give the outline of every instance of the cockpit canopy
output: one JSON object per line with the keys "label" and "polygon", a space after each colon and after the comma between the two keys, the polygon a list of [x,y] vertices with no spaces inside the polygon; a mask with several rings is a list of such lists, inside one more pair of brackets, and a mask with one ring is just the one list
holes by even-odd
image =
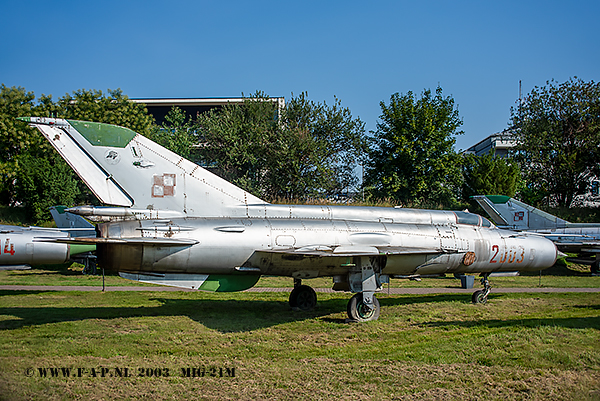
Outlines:
{"label": "cockpit canopy", "polygon": [[490,228],[494,226],[490,221],[484,217],[471,213],[459,211],[455,211],[454,213],[456,216],[457,224],[461,224],[486,227]]}

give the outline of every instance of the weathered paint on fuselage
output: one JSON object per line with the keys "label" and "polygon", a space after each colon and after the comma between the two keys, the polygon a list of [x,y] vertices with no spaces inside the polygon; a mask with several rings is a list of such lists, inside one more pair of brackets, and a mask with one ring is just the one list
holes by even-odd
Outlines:
{"label": "weathered paint on fuselage", "polygon": [[[537,270],[552,265],[557,255],[553,243],[542,238],[522,235],[493,227],[483,227],[479,224],[458,224],[454,212],[383,208],[368,208],[371,214],[380,214],[381,218],[367,217],[377,221],[346,220],[338,217],[365,216],[360,207],[324,207],[321,214],[315,212],[319,207],[276,207],[280,210],[295,211],[296,216],[271,215],[267,218],[190,218],[165,221],[134,221],[100,225],[101,236],[110,238],[159,237],[185,238],[197,240],[198,244],[178,247],[164,247],[149,245],[112,246],[108,245],[99,246],[99,262],[114,270],[130,272],[159,272],[217,274],[239,274],[240,266],[257,274],[292,276],[303,270],[314,276],[330,276],[346,274],[352,261],[352,252],[358,253],[375,248],[375,254],[385,258],[385,267],[381,273],[390,275]],[[335,251],[320,255],[301,250],[316,248],[345,249],[344,256],[336,256]],[[465,252],[475,252],[475,262],[467,266],[463,262]],[[303,213],[314,218],[302,218]]]}

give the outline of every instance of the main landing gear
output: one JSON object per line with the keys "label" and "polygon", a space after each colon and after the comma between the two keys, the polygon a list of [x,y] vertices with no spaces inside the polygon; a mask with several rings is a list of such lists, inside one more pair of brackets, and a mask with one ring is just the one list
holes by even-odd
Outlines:
{"label": "main landing gear", "polygon": [[378,319],[380,312],[380,304],[375,295],[369,295],[372,297],[371,306],[365,300],[366,295],[363,293],[357,293],[349,300],[347,307],[347,313],[350,321],[359,322],[364,322]]}
{"label": "main landing gear", "polygon": [[296,311],[308,311],[312,310],[316,306],[317,298],[316,293],[312,287],[306,285],[302,285],[300,279],[294,279],[294,288],[291,293],[289,299],[289,303],[292,309]]}
{"label": "main landing gear", "polygon": [[[348,321],[357,322],[363,322],[377,320],[380,314],[380,304],[374,294],[377,291],[381,290],[382,282],[388,282],[389,276],[380,274],[386,260],[378,257],[354,257],[351,264],[345,265],[351,268],[346,276],[339,276],[341,281],[334,281],[334,290],[350,291],[356,293],[349,301],[347,307]],[[301,283],[301,279],[294,278],[294,288],[291,293],[289,299],[289,304],[293,310],[310,311],[316,306],[316,292],[310,287]]]}
{"label": "main landing gear", "polygon": [[485,287],[481,290],[478,290],[473,293],[472,298],[472,304],[486,304],[488,295],[491,291],[491,286],[488,279],[490,273],[482,273],[481,284]]}
{"label": "main landing gear", "polygon": [[[366,292],[364,293],[356,293],[349,301],[347,305],[347,312],[349,321],[358,322],[363,322],[377,320],[380,314],[380,306],[379,302],[373,293]],[[315,308],[317,299],[316,292],[310,286],[302,285],[300,279],[294,279],[294,288],[291,293],[289,299],[290,308],[295,311],[309,311]]]}

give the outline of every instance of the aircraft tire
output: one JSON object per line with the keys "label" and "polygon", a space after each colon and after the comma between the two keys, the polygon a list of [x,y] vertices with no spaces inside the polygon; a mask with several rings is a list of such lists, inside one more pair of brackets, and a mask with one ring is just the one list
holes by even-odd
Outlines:
{"label": "aircraft tire", "polygon": [[485,304],[487,301],[487,297],[484,296],[484,290],[476,290],[472,295],[472,303],[475,304]]}
{"label": "aircraft tire", "polygon": [[292,309],[298,311],[309,311],[315,308],[317,302],[317,298],[316,293],[312,287],[305,285],[301,285],[294,288],[291,293],[289,299],[289,303]]}
{"label": "aircraft tire", "polygon": [[367,308],[363,301],[363,293],[356,293],[349,301],[347,307],[347,311],[349,320],[359,322],[364,322],[377,320],[380,314],[380,304],[377,298],[373,296],[374,309]]}

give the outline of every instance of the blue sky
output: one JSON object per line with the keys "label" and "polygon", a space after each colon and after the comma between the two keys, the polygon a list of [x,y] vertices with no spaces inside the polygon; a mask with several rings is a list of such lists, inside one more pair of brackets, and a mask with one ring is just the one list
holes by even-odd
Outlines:
{"label": "blue sky", "polygon": [[335,96],[372,130],[376,129],[381,101],[388,103],[392,93],[420,92],[441,86],[444,94],[454,98],[464,123],[461,129],[466,133],[457,138],[457,149],[465,149],[487,136],[507,127],[511,108],[518,99],[520,79],[524,94],[551,79],[562,82],[573,76],[589,81],[600,79],[600,36],[598,29],[600,2],[596,1],[311,1],[294,2],[272,1],[85,1],[0,1],[3,22],[0,26],[0,82],[8,86],[21,86],[37,95],[52,94],[55,99],[79,89],[121,89],[130,97],[235,97],[261,90],[271,96],[289,97],[306,91],[312,101],[333,103]]}

